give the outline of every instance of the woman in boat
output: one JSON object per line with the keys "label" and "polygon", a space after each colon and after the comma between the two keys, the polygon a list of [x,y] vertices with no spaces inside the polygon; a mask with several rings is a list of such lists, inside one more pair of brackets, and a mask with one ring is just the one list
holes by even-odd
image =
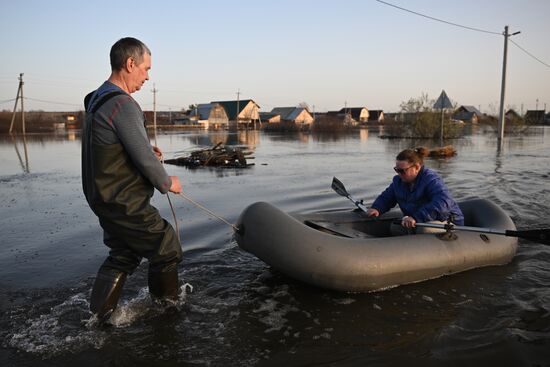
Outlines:
{"label": "woman in boat", "polygon": [[394,169],[397,174],[393,179],[391,184],[379,195],[367,212],[368,217],[376,217],[386,212],[398,204],[404,215],[401,222],[402,227],[408,229],[415,229],[416,223],[435,222],[446,222],[450,219],[456,225],[464,225],[464,216],[442,179],[436,172],[424,166],[423,161],[426,152],[425,148],[405,149],[397,155]]}

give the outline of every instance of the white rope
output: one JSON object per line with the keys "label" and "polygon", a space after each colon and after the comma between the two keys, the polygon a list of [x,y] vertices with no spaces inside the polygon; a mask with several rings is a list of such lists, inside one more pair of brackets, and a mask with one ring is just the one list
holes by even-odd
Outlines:
{"label": "white rope", "polygon": [[188,197],[184,194],[180,192],[178,195],[182,196],[182,197],[190,202],[199,208],[228,225],[232,227],[235,231],[239,231],[239,228],[232,224],[222,217],[214,213],[200,204],[196,202],[192,199]]}
{"label": "white rope", "polygon": [[167,194],[167,198],[172,212],[173,218],[175,224],[175,228],[178,241],[181,244],[178,222],[176,216],[172,203],[168,192]]}
{"label": "white rope", "polygon": [[[181,192],[177,195],[179,195],[193,204],[197,207],[203,210],[212,216],[218,219],[228,225],[232,227],[236,232],[239,228],[232,224],[222,217],[214,213],[200,204],[196,202]],[[177,238],[181,245],[181,240],[180,240],[178,224],[175,212],[168,192],[167,197],[172,213],[176,229]],[[163,165],[164,163],[164,159],[162,155],[160,160]]]}
{"label": "white rope", "polygon": [[[169,193],[168,191],[166,194],[172,213],[175,226],[175,229],[178,241],[180,244],[181,246],[181,241],[180,236],[178,223],[175,211],[170,198]],[[165,156],[161,155],[160,160],[161,164],[164,165],[164,157]]]}

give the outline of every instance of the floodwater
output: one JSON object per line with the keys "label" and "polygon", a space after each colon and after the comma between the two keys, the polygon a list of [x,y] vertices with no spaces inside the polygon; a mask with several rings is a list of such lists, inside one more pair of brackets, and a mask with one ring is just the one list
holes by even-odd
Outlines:
{"label": "floodwater", "polygon": [[[435,366],[472,365],[527,366],[550,365],[550,247],[521,240],[517,255],[509,265],[484,268],[373,293],[340,293],[312,287],[282,275],[237,246],[230,227],[177,196],[172,197],[185,257],[179,272],[184,291],[177,310],[166,311],[152,306],[146,290],[146,262],[128,279],[111,329],[97,329],[88,310],[88,299],[95,274],[107,252],[97,220],[87,206],[80,187],[80,143],[78,133],[71,132],[53,135],[0,136],[0,366],[309,366],[422,365]],[[353,204],[330,190],[333,175],[339,178],[354,197],[370,201],[391,181],[395,153],[410,146],[437,144],[420,141],[379,139],[377,129],[335,135],[293,134],[268,134],[261,132],[182,132],[158,135],[158,144],[168,157],[219,142],[248,145],[254,152],[255,166],[247,169],[191,169],[167,165],[168,173],[180,176],[187,196],[234,223],[245,206],[257,201],[268,201],[289,213],[349,207]],[[475,131],[463,139],[450,141],[459,152],[455,158],[425,161],[442,175],[457,200],[484,196],[505,208],[520,229],[550,227],[550,128],[538,127],[521,136],[507,137],[499,153],[494,132]],[[152,201],[172,223],[172,213],[167,198],[157,193]]]}

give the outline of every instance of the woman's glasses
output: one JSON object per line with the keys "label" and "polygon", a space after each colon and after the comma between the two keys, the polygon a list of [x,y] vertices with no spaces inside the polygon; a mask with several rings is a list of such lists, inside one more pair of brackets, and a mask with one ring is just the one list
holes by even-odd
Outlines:
{"label": "woman's glasses", "polygon": [[401,168],[395,167],[393,168],[396,173],[399,174],[404,174],[407,170],[413,166],[413,165],[410,166],[405,168]]}

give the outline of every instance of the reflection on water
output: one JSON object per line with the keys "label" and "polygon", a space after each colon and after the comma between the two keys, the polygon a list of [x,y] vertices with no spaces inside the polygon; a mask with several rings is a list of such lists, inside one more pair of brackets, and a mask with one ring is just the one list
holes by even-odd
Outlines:
{"label": "reflection on water", "polygon": [[[180,230],[184,255],[179,278],[193,286],[180,312],[161,314],[140,309],[110,331],[86,328],[81,321],[88,320],[87,301],[95,272],[107,254],[97,220],[88,208],[80,189],[80,145],[78,133],[0,137],[0,229],[2,236],[0,251],[0,366],[24,365],[45,366],[248,365],[463,365],[547,365],[550,360],[550,247],[520,240],[519,252],[510,265],[480,269],[371,294],[348,294],[327,291],[299,283],[279,273],[237,247],[231,229],[176,196],[172,200]],[[157,136],[159,145],[168,156],[220,143],[253,148],[256,165],[248,169],[188,169],[176,166],[165,166],[169,173],[181,177],[185,194],[234,224],[244,207],[256,201],[268,201],[288,212],[301,212],[352,206],[329,187],[334,175],[344,181],[351,195],[369,202],[392,180],[395,155],[402,149],[419,146],[435,147],[437,142],[422,140],[380,140],[378,128],[341,133],[265,133],[256,131],[174,132]],[[426,160],[426,164],[440,173],[457,200],[486,196],[504,208],[520,228],[548,227],[550,200],[548,153],[550,146],[550,128],[537,128],[526,135],[505,138],[504,149],[498,154],[496,136],[478,131],[462,139],[447,141],[459,151],[457,157]],[[146,261],[129,278],[124,288],[122,314],[146,302],[147,266]],[[152,201],[166,219],[172,216],[166,197],[156,194]]]}
{"label": "reflection on water", "polygon": [[245,145],[252,149],[258,145],[260,141],[260,131],[256,130],[242,130],[236,131],[220,130],[216,130],[212,132],[204,132],[185,134],[182,136],[194,145],[200,147],[210,147],[219,144],[234,146],[240,146]]}
{"label": "reflection on water", "polygon": [[251,148],[255,148],[260,142],[260,131],[256,130],[251,131],[249,130],[242,131],[241,129],[238,133],[238,141],[242,144],[247,146]]}
{"label": "reflection on water", "polygon": [[361,129],[359,135],[360,140],[364,142],[368,139],[369,133],[368,135],[369,131],[368,129]]}
{"label": "reflection on water", "polygon": [[24,155],[24,161],[19,151],[17,139],[17,135],[11,135],[12,141],[19,161],[22,169],[23,173],[30,173],[29,161],[27,145],[26,139],[26,135],[22,135],[21,138],[23,147]]}

